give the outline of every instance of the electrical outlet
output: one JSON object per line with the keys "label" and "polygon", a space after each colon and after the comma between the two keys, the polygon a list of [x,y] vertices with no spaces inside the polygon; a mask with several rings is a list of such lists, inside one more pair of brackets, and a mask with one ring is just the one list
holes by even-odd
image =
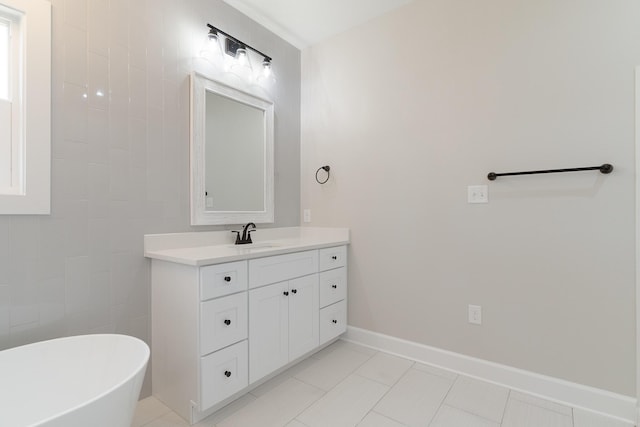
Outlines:
{"label": "electrical outlet", "polygon": [[482,325],[482,307],[477,305],[469,305],[468,308],[468,322],[472,324]]}
{"label": "electrical outlet", "polygon": [[303,214],[303,221],[306,223],[310,223],[311,221],[311,210],[309,209],[304,209]]}
{"label": "electrical outlet", "polygon": [[468,186],[468,203],[488,203],[488,185],[474,185],[472,186]]}

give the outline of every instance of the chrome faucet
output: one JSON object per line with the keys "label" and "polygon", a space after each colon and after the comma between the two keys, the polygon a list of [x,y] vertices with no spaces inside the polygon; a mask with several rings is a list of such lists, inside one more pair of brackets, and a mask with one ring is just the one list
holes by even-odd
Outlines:
{"label": "chrome faucet", "polygon": [[240,235],[240,231],[231,231],[236,234],[236,239],[235,244],[238,245],[245,244],[249,244],[253,243],[251,237],[250,233],[256,230],[256,226],[254,223],[250,222],[243,227],[242,236]]}

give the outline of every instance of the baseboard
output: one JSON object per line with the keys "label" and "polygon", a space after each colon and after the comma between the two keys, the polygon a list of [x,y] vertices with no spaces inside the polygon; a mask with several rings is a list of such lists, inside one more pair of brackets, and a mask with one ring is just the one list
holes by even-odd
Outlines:
{"label": "baseboard", "polygon": [[348,326],[344,340],[360,344],[386,352],[462,374],[540,397],[555,402],[600,413],[632,424],[636,424],[636,417],[640,415],[636,406],[635,398],[520,369],[405,340],[359,328]]}

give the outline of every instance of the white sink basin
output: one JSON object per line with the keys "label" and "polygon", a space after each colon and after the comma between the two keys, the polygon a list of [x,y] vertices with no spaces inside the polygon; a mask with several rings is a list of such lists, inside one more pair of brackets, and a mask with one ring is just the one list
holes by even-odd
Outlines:
{"label": "white sink basin", "polygon": [[229,245],[230,248],[233,248],[241,250],[264,249],[272,248],[282,246],[281,244],[273,242],[260,242],[256,243],[236,245]]}

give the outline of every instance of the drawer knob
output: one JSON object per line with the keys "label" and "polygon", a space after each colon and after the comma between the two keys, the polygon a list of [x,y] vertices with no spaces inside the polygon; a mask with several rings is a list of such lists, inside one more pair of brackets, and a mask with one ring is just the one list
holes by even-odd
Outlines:
{"label": "drawer knob", "polygon": [[225,276],[224,279],[224,281],[229,282],[231,281],[231,277],[229,276]]}
{"label": "drawer knob", "polygon": [[289,294],[289,292],[287,291],[285,291],[283,292],[284,296],[288,296]]}
{"label": "drawer knob", "polygon": [[297,292],[297,289],[293,289],[290,291],[294,294],[298,293]]}
{"label": "drawer knob", "polygon": [[225,325],[229,326],[231,324],[231,320],[227,319],[225,319],[224,322]]}
{"label": "drawer knob", "polygon": [[337,324],[337,320],[333,319],[335,320],[332,320],[332,323]]}
{"label": "drawer knob", "polygon": [[337,256],[335,255],[331,257],[333,261],[334,260],[337,260]]}
{"label": "drawer knob", "polygon": [[227,378],[231,376],[231,372],[227,370],[227,371],[224,372],[224,374]]}
{"label": "drawer knob", "polygon": [[331,286],[333,289],[337,289],[337,285],[335,284]]}

